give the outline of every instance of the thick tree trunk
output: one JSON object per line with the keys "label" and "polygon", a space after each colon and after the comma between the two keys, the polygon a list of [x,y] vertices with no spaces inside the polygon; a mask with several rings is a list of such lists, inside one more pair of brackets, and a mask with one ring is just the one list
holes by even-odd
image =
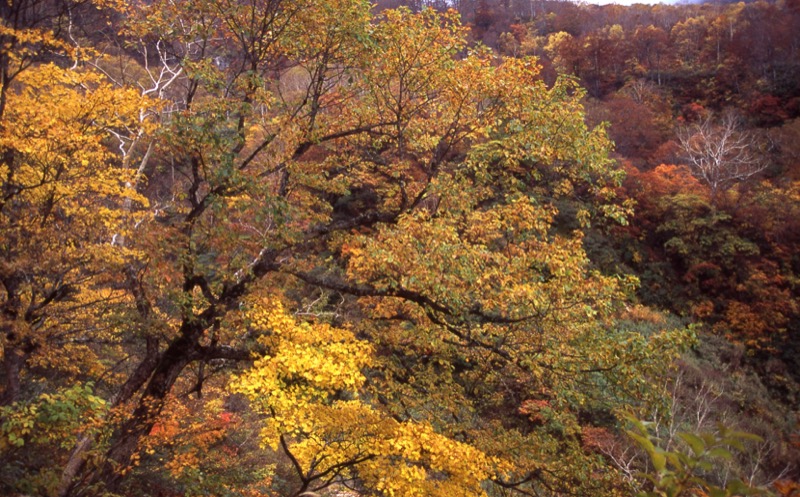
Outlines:
{"label": "thick tree trunk", "polygon": [[18,398],[20,390],[20,373],[27,357],[21,349],[14,348],[12,349],[6,349],[2,363],[2,367],[5,378],[5,389],[0,396],[0,406],[8,405],[14,402]]}
{"label": "thick tree trunk", "polygon": [[28,342],[24,342],[15,347],[13,346],[7,346],[2,359],[2,367],[5,380],[5,389],[0,396],[0,406],[9,405],[17,400],[21,390],[20,375],[30,354],[37,348],[32,344]]}
{"label": "thick tree trunk", "polygon": [[[136,392],[138,392],[151,376],[158,363],[158,340],[153,337],[147,337],[147,349],[144,358],[136,369],[123,385],[118,393],[110,400],[109,407],[112,409],[130,400]],[[59,497],[67,497],[75,484],[77,475],[84,470],[88,452],[94,444],[96,438],[91,434],[81,434],[63,470],[56,494]]]}
{"label": "thick tree trunk", "polygon": [[112,437],[112,444],[105,455],[105,463],[96,474],[85,474],[82,478],[76,479],[82,468],[85,472],[85,456],[91,445],[91,440],[87,443],[82,439],[75,448],[75,461],[71,458],[64,470],[58,496],[63,497],[77,497],[81,491],[76,484],[77,480],[86,484],[103,483],[106,491],[114,492],[121,482],[122,470],[128,467],[138,450],[140,442],[151,430],[164,405],[164,400],[182,371],[192,361],[187,357],[177,357],[175,361],[169,362],[162,359],[153,374],[135,410]]}
{"label": "thick tree trunk", "polygon": [[163,408],[165,399],[179,376],[190,363],[199,358],[199,347],[197,340],[202,330],[194,329],[172,342],[161,356],[134,411],[112,437],[112,443],[106,454],[105,462],[96,479],[104,484],[107,490],[113,492],[119,485],[122,476],[121,471],[129,466],[133,457],[137,453],[140,441],[150,432]]}
{"label": "thick tree trunk", "polygon": [[[236,306],[239,298],[246,290],[249,283],[276,269],[274,262],[277,252],[263,250],[250,266],[250,272],[242,275],[236,283],[224,289],[216,307],[212,306],[196,316],[185,316],[179,334],[157,358],[154,365],[142,368],[142,377],[136,377],[147,384],[132,414],[114,433],[102,467],[94,473],[81,461],[67,465],[62,476],[58,497],[77,497],[82,492],[75,483],[79,481],[81,487],[101,483],[105,486],[105,490],[112,492],[119,487],[122,477],[121,470],[128,467],[133,457],[138,451],[141,440],[149,434],[164,406],[165,400],[180,375],[188,365],[197,360],[216,357],[239,361],[251,359],[251,351],[238,351],[230,349],[215,349],[201,346],[200,340],[204,332],[216,323],[221,314]],[[138,309],[143,316],[150,316],[149,305],[139,287],[133,284],[132,289],[136,297]],[[128,388],[123,387],[123,395],[134,396],[141,386],[131,382]],[[84,457],[91,445],[82,445],[75,448],[77,458]]]}

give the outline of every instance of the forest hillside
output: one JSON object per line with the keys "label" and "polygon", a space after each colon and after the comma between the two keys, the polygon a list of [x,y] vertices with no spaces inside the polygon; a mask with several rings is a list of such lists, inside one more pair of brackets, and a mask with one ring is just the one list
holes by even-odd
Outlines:
{"label": "forest hillside", "polygon": [[461,496],[797,496],[800,485],[800,1],[618,6],[543,0],[465,0],[448,3],[338,0],[11,0],[0,3],[0,494],[12,496],[448,497]]}

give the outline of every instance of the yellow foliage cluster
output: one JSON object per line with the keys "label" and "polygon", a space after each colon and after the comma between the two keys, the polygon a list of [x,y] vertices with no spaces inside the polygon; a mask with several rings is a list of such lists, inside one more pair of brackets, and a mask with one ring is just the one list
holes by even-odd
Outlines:
{"label": "yellow foliage cluster", "polygon": [[[662,324],[647,310],[622,311],[637,282],[631,277],[606,275],[592,269],[581,231],[554,226],[558,217],[573,217],[582,230],[596,220],[624,222],[628,208],[612,203],[621,175],[607,156],[611,144],[602,127],[590,130],[583,119],[582,91],[570,77],[545,85],[535,59],[504,59],[483,48],[468,49],[467,31],[454,12],[386,10],[373,22],[368,2],[357,0],[246,1],[162,0],[129,3],[98,1],[126,12],[121,37],[142,50],[143,64],[110,48],[86,67],[39,63],[20,73],[9,90],[0,128],[0,275],[9,291],[3,325],[18,332],[3,350],[27,354],[24,364],[102,378],[119,424],[96,473],[76,455],[73,475],[65,474],[65,485],[115,484],[115,469],[132,474],[153,463],[182,485],[201,482],[206,467],[232,473],[231,462],[211,463],[210,451],[231,451],[229,421],[220,399],[232,391],[247,398],[261,419],[261,450],[287,460],[305,491],[350,481],[384,496],[486,496],[489,488],[517,487],[527,493],[585,490],[602,464],[580,447],[580,415],[595,410],[604,412],[654,396],[650,382],[686,337],[664,331],[643,334],[619,324],[621,315],[635,323]],[[227,389],[208,380],[257,348],[261,352]],[[56,43],[20,31],[17,48]],[[192,404],[179,391],[210,396]],[[293,313],[303,307],[325,309],[321,312]]]}
{"label": "yellow foliage cluster", "polygon": [[251,325],[267,332],[262,342],[273,352],[257,361],[253,368],[235,382],[234,390],[244,394],[268,417],[262,435],[263,442],[274,450],[281,448],[289,454],[309,480],[337,475],[346,480],[357,476],[370,486],[391,496],[423,496],[484,495],[481,484],[494,470],[496,464],[475,448],[438,434],[429,423],[408,421],[401,423],[376,410],[358,397],[364,381],[362,370],[373,362],[371,346],[355,339],[351,332],[320,323],[299,322],[277,302],[265,301],[248,309],[248,319]]}
{"label": "yellow foliage cluster", "polygon": [[269,333],[261,339],[273,353],[258,360],[251,371],[244,377],[239,385],[239,390],[251,396],[264,392],[269,392],[268,404],[270,409],[281,411],[289,409],[293,406],[302,406],[343,389],[356,390],[365,380],[360,371],[369,364],[371,349],[369,344],[355,339],[351,332],[322,323],[313,325],[306,322],[298,322],[277,302],[264,302],[253,306],[247,314],[251,326]]}
{"label": "yellow foliage cluster", "polygon": [[[139,128],[139,111],[148,103],[135,91],[115,87],[100,74],[89,70],[65,69],[54,64],[41,64],[21,72],[4,96],[6,102],[0,125],[0,149],[4,152],[0,165],[0,234],[3,257],[0,272],[9,289],[10,312],[4,315],[4,324],[14,329],[16,342],[37,347],[32,363],[61,369],[72,374],[100,373],[93,350],[65,337],[81,333],[82,322],[91,329],[104,320],[103,306],[119,303],[124,293],[104,284],[119,277],[112,270],[137,252],[113,244],[115,237],[125,237],[144,215],[141,211],[123,208],[123,204],[146,206],[149,200],[130,187],[135,172],[114,166],[114,155],[107,145],[114,132]],[[54,354],[50,347],[57,341],[64,343],[71,354]]]}

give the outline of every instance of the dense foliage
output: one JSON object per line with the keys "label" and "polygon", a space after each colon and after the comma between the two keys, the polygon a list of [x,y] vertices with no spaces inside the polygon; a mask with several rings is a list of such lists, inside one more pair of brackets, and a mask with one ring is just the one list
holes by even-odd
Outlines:
{"label": "dense foliage", "polygon": [[[687,53],[674,60],[654,49],[631,63],[631,24],[574,32],[542,27],[566,18],[535,10],[499,38],[498,51],[473,42],[496,27],[489,4],[478,5],[464,26],[458,12],[404,7],[379,11],[361,0],[188,0],[116,1],[15,0],[0,6],[0,379],[0,493],[39,495],[294,495],[343,491],[382,496],[607,495],[749,492],[779,479],[778,491],[793,492],[792,427],[768,425],[762,438],[706,432],[710,421],[745,415],[745,409],[711,407],[724,396],[704,381],[681,383],[695,366],[686,349],[704,350],[692,320],[746,348],[743,355],[772,359],[771,388],[790,400],[795,386],[777,351],[797,341],[797,186],[789,147],[776,152],[749,125],[771,107],[742,114],[722,113],[718,92],[690,98],[683,79],[711,59],[707,47],[697,52],[677,36]],[[761,83],[788,113],[797,89],[776,77]],[[759,3],[722,8],[732,41],[742,28],[735,13],[772,12]],[[740,438],[741,459],[726,451],[727,466],[705,466],[709,452]],[[656,420],[656,433],[623,430],[631,416]],[[705,7],[683,6],[681,25],[690,26]],[[776,37],[774,60],[760,74],[773,74],[786,49]],[[667,157],[671,140],[677,164],[651,168],[656,157]],[[610,135],[617,141],[629,160],[614,160]],[[794,114],[779,114],[789,134]],[[749,465],[742,457],[770,452]],[[730,47],[718,45],[717,64]]]}

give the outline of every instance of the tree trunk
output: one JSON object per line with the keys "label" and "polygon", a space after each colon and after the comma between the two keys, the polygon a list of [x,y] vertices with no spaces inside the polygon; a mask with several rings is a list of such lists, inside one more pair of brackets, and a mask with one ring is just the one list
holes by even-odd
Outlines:
{"label": "tree trunk", "polygon": [[20,374],[30,354],[35,350],[35,346],[29,342],[25,342],[16,347],[7,346],[2,361],[2,367],[5,378],[5,389],[0,396],[0,406],[8,405],[14,402],[18,399],[21,388],[20,381]]}
{"label": "tree trunk", "polygon": [[[142,361],[111,401],[108,408],[112,409],[130,400],[142,387],[151,376],[158,363],[158,340],[153,337],[147,337],[147,348],[145,356]],[[85,469],[86,457],[88,452],[94,444],[96,438],[91,434],[81,434],[62,473],[56,493],[57,497],[67,497],[76,483],[76,476]]]}
{"label": "tree trunk", "polygon": [[186,325],[182,328],[195,328],[172,342],[160,358],[134,411],[112,437],[112,443],[106,454],[105,462],[96,479],[105,484],[106,490],[113,492],[118,486],[122,476],[121,471],[129,466],[133,457],[137,453],[140,441],[150,432],[163,408],[165,399],[179,376],[188,365],[199,357],[199,353],[197,340],[202,330],[197,326]]}

